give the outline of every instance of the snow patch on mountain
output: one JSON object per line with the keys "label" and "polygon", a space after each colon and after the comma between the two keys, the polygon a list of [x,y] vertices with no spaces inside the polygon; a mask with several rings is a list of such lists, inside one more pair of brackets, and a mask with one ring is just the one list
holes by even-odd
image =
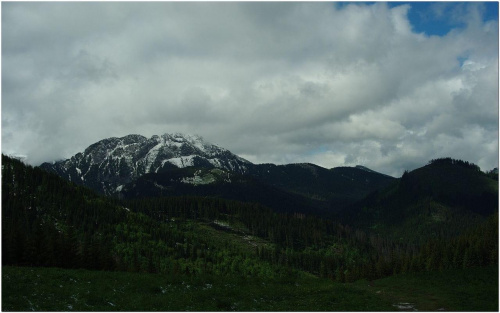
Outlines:
{"label": "snow patch on mountain", "polygon": [[192,155],[190,156],[173,158],[166,160],[168,162],[180,168],[194,166],[194,161],[193,159],[197,156]]}

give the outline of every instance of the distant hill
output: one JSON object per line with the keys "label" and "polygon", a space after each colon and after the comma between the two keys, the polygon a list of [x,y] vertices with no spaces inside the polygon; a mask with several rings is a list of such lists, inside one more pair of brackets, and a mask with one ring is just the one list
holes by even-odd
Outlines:
{"label": "distant hill", "polygon": [[437,235],[452,236],[457,234],[464,229],[484,220],[488,216],[498,211],[498,181],[492,179],[490,175],[481,172],[477,166],[464,161],[447,158],[433,160],[427,165],[410,172],[405,172],[401,178],[396,180],[386,188],[371,194],[367,197],[344,211],[339,216],[341,221],[347,224],[377,233],[394,236],[398,238],[416,240],[423,240]]}
{"label": "distant hill", "polygon": [[394,178],[365,168],[355,167],[339,167],[330,169],[326,169],[316,165],[307,163],[282,165],[266,164],[249,166],[249,174],[265,184],[269,184],[278,188],[301,195],[305,197],[320,201],[326,204],[329,208],[329,212],[338,212],[348,205],[363,198],[370,193],[378,189],[386,186],[396,179]]}
{"label": "distant hill", "polygon": [[278,212],[292,212],[312,214],[328,217],[350,204],[394,180],[394,178],[377,173],[349,167],[337,168],[330,170],[311,164],[293,164],[285,165],[264,164],[260,165],[249,165],[247,175],[240,175],[226,170],[189,167],[188,168],[164,170],[158,173],[150,173],[138,178],[120,189],[119,196],[127,199],[166,196],[189,195],[209,196],[242,201],[260,203],[273,209]]}

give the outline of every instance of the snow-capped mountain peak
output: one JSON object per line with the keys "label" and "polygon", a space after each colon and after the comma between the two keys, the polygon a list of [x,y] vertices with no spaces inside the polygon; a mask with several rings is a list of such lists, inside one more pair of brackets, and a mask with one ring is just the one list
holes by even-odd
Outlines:
{"label": "snow-capped mountain peak", "polygon": [[67,160],[52,163],[43,163],[42,167],[70,180],[101,191],[106,194],[112,194],[121,186],[140,176],[152,172],[157,172],[170,168],[182,168],[191,166],[205,168],[219,168],[239,173],[245,173],[250,162],[243,159],[233,154],[228,150],[212,144],[206,141],[200,136],[175,133],[173,134],[154,135],[150,139],[140,135],[129,135],[119,138],[115,137],[104,139],[89,146],[83,153],[79,153]]}

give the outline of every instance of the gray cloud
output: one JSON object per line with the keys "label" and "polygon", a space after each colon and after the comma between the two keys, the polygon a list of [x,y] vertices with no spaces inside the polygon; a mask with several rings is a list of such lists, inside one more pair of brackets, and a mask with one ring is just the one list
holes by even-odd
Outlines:
{"label": "gray cloud", "polygon": [[[415,33],[407,16],[412,3],[389,8],[385,3],[333,5],[329,3],[213,3],[112,2],[53,3],[5,2],[2,6],[2,153],[26,154],[32,164],[69,157],[101,138],[138,133],[147,136],[169,132],[195,133],[254,162],[310,162],[327,167],[362,164],[382,172],[398,176],[405,170],[423,165],[430,159],[443,156],[466,159],[486,169],[498,166],[498,21],[482,22],[482,6],[471,3],[456,5],[434,5],[429,18],[460,26],[441,37]],[[453,12],[453,18],[445,21],[443,12]]]}

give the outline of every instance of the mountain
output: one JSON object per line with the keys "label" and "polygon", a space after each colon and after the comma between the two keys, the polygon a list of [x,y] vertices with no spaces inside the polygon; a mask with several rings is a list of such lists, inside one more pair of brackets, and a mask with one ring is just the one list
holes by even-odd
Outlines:
{"label": "mountain", "polygon": [[262,203],[278,211],[313,213],[323,215],[338,211],[378,189],[386,186],[395,179],[362,166],[327,169],[310,163],[281,165],[267,164],[254,164],[232,153],[228,150],[209,143],[199,136],[176,134],[165,134],[149,138],[139,135],[130,135],[120,138],[103,139],[67,160],[42,164],[41,168],[54,173],[72,182],[89,187],[105,195],[113,195],[122,198],[165,196],[188,194],[193,195],[214,196],[242,201]]}
{"label": "mountain", "polygon": [[130,135],[120,138],[103,139],[67,160],[42,164],[41,168],[54,173],[72,182],[89,187],[103,194],[125,198],[181,195],[186,194],[193,195],[214,196],[243,201],[261,203],[281,212],[290,212],[313,213],[323,215],[339,211],[377,189],[384,187],[395,179],[362,166],[328,169],[309,163],[283,165],[265,164],[254,164],[232,153],[228,150],[209,143],[199,136],[176,134],[165,134],[149,138],[139,135]]}
{"label": "mountain", "polygon": [[396,180],[386,188],[373,193],[361,201],[357,202],[339,214],[339,218],[342,222],[358,228],[404,240],[419,241],[437,236],[444,237],[451,237],[476,224],[480,223],[493,214],[498,212],[498,181],[493,179],[491,175],[481,172],[478,166],[465,161],[444,158],[430,161],[427,165],[410,172],[405,172],[401,178]]}
{"label": "mountain", "polygon": [[225,149],[209,143],[199,136],[184,135],[178,134],[165,134],[161,136],[156,135],[149,138],[139,135],[129,135],[124,137],[104,139],[88,147],[83,153],[79,153],[69,159],[51,163],[43,163],[41,167],[73,182],[87,186],[104,194],[109,195],[119,192],[124,185],[145,174],[159,172],[173,168],[195,167],[212,168],[218,168],[238,173],[244,173],[251,163]]}

